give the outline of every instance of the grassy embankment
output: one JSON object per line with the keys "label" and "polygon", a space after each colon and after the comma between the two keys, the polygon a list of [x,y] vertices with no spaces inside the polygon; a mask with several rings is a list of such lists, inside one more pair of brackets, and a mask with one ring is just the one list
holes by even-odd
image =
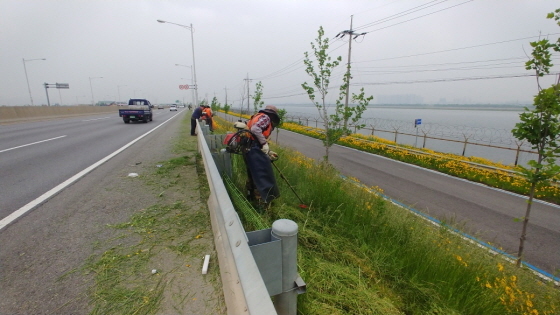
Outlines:
{"label": "grassy embankment", "polygon": [[[443,173],[523,195],[528,195],[531,186],[524,177],[513,174],[507,171],[520,171],[517,167],[494,162],[483,158],[475,157],[467,157],[451,154],[438,152],[428,149],[421,149],[406,145],[401,145],[389,140],[373,136],[358,134],[352,134],[340,139],[337,144],[368,152],[438,171]],[[557,175],[554,183],[542,184],[537,187],[535,197],[556,204],[560,204],[560,175]],[[323,129],[305,126],[292,122],[285,122],[281,128],[319,139],[324,138]],[[490,166],[491,168],[480,167],[472,163]],[[244,115],[245,120],[250,117]]]}
{"label": "grassy embankment", "polygon": [[[298,310],[300,314],[556,314],[560,311],[560,292],[549,283],[543,283],[527,270],[519,269],[482,249],[460,238],[445,227],[436,227],[380,198],[375,192],[378,188],[364,188],[340,177],[335,169],[315,162],[297,153],[273,145],[273,150],[279,152],[280,158],[276,163],[291,184],[309,207],[305,209],[298,207],[299,202],[285,182],[276,174],[282,195],[265,213],[259,215],[249,206],[239,192],[232,191],[232,197],[248,231],[262,228],[281,218],[293,219],[299,226],[298,271],[308,285],[307,293],[299,297]],[[245,175],[243,162],[235,155],[234,164],[235,174],[233,182],[236,187],[244,187]],[[226,129],[217,129],[215,133],[225,133]],[[221,125],[230,124],[220,120]]]}

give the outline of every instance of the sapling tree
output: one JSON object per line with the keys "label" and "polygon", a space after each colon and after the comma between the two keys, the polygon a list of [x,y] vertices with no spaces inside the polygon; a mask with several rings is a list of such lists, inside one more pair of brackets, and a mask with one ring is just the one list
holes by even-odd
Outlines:
{"label": "sapling tree", "polygon": [[276,143],[278,143],[278,135],[280,127],[282,127],[284,120],[284,118],[287,113],[288,112],[284,109],[279,109],[277,113],[279,117],[280,121],[276,129]]}
{"label": "sapling tree", "polygon": [[210,106],[213,111],[217,111],[219,110],[221,105],[218,101],[217,97],[214,96],[210,105]]}
{"label": "sapling tree", "polygon": [[343,102],[343,100],[346,96],[347,87],[351,78],[350,73],[350,65],[348,65],[346,74],[344,76],[343,83],[340,87],[339,97],[336,102],[335,114],[331,116],[331,121],[338,126],[342,121],[343,125],[343,134],[346,135],[352,133],[348,126],[349,119],[356,129],[360,129],[365,127],[365,123],[358,123],[360,120],[370,101],[373,100],[373,96],[366,97],[365,95],[364,88],[362,87],[359,94],[352,93],[351,101],[356,104],[353,106],[346,106]]}
{"label": "sapling tree", "polygon": [[[331,75],[334,69],[339,66],[342,59],[340,55],[334,59],[328,55],[327,51],[329,47],[329,39],[324,37],[324,31],[321,25],[318,31],[318,36],[315,40],[315,42],[311,42],[312,52],[317,65],[315,66],[308,52],[304,53],[304,63],[306,67],[305,71],[313,80],[312,84],[305,82],[302,85],[312,102],[318,110],[320,119],[322,120],[325,130],[324,138],[322,139],[325,150],[324,160],[328,163],[329,152],[329,148],[339,140],[344,135],[350,133],[346,123],[341,127],[341,122],[346,122],[350,119],[354,124],[358,122],[373,97],[366,97],[363,87],[359,94],[352,94],[352,102],[359,102],[355,107],[349,106],[345,107],[343,101],[346,95],[346,89],[349,83],[350,77],[350,71],[347,71],[343,78],[343,83],[340,87],[339,96],[336,102],[336,106],[334,114],[329,114],[326,97],[328,93]],[[356,128],[360,128],[365,125],[355,125]]]}
{"label": "sapling tree", "polygon": [[263,86],[261,81],[260,81],[256,83],[256,85],[255,92],[253,97],[254,113],[256,113],[263,107],[264,103],[263,99],[262,101],[263,91]]}
{"label": "sapling tree", "polygon": [[[555,163],[560,156],[560,75],[551,87],[542,89],[539,79],[550,72],[552,66],[551,57],[553,51],[560,52],[560,38],[555,42],[551,42],[547,39],[542,39],[530,43],[533,48],[530,60],[526,62],[526,69],[535,71],[537,80],[538,92],[534,99],[534,106],[531,111],[528,107],[520,116],[520,121],[512,131],[513,135],[518,139],[530,143],[537,154],[537,158],[528,162],[528,167],[521,167],[521,172],[530,185],[529,197],[524,218],[518,253],[517,266],[521,265],[522,257],[533,200],[540,185],[551,180],[560,173],[560,167]],[[553,13],[547,15],[548,20],[554,18],[560,27],[560,8]]]}
{"label": "sapling tree", "polygon": [[[302,85],[303,89],[307,92],[308,96],[319,112],[319,116],[322,121],[325,128],[325,135],[322,140],[325,148],[325,154],[324,158],[328,163],[329,149],[334,143],[333,138],[338,138],[343,134],[340,128],[336,129],[330,127],[336,127],[336,124],[331,124],[329,115],[327,110],[326,97],[327,96],[331,77],[333,69],[339,65],[342,59],[340,55],[334,60],[326,53],[329,46],[329,42],[328,38],[324,38],[324,31],[321,25],[318,31],[318,36],[311,45],[317,65],[316,68],[310,58],[308,51],[304,53],[304,63],[306,67],[305,71],[313,80],[312,86],[305,82]],[[316,93],[319,94],[320,100],[316,99]]]}

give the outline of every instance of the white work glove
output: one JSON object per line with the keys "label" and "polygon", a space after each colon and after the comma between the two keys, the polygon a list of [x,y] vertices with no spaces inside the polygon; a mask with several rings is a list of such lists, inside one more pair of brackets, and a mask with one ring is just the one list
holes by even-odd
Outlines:
{"label": "white work glove", "polygon": [[271,161],[275,161],[278,160],[278,156],[279,157],[277,153],[273,151],[269,151],[268,154],[269,157]]}
{"label": "white work glove", "polygon": [[266,154],[268,154],[270,150],[269,147],[268,143],[267,143],[263,145],[261,150]]}
{"label": "white work glove", "polygon": [[247,129],[247,125],[245,123],[241,122],[235,122],[234,124],[234,128],[241,130],[243,129]]}

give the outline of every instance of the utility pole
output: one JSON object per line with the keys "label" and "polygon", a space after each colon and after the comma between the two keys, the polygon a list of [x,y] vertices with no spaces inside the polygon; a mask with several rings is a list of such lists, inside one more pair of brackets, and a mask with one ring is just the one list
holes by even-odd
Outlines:
{"label": "utility pole", "polygon": [[248,106],[247,104],[248,108],[247,113],[248,115],[250,111],[250,95],[249,91],[250,83],[252,80],[251,78],[250,80],[247,72],[247,77],[248,78],[244,79],[247,83],[247,96]]}
{"label": "utility pole", "polygon": [[[349,100],[349,91],[351,75],[350,76],[351,62],[351,42],[359,36],[365,36],[366,33],[359,34],[354,32],[352,28],[353,26],[353,15],[351,15],[350,29],[343,31],[336,35],[335,39],[340,36],[341,40],[345,35],[349,35],[349,43],[348,54],[347,71],[345,77],[347,78],[346,87],[345,105],[345,110],[347,109]],[[347,119],[344,119],[344,129],[347,130]]]}
{"label": "utility pole", "polygon": [[224,88],[225,92],[225,105],[229,104],[227,102],[227,89],[228,91],[227,86]]}

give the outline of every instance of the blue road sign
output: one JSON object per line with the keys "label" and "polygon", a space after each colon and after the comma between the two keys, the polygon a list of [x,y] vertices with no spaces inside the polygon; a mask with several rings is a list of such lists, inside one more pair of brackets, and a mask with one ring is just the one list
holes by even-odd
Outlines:
{"label": "blue road sign", "polygon": [[421,119],[415,119],[415,128],[417,125],[421,125],[422,121]]}

